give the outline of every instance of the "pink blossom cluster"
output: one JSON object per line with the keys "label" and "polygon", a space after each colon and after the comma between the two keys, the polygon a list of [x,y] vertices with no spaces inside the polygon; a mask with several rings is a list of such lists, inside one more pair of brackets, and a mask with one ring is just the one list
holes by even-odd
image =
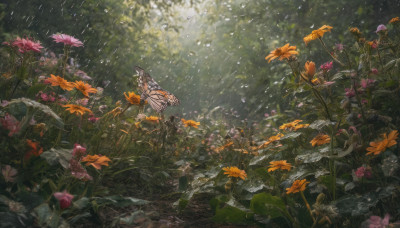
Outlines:
{"label": "pink blossom cluster", "polygon": [[69,208],[72,202],[72,198],[73,200],[74,196],[70,194],[65,190],[62,192],[56,192],[53,194],[55,198],[59,201],[60,207],[62,209]]}
{"label": "pink blossom cluster", "polygon": [[64,45],[71,46],[79,47],[83,46],[83,43],[79,40],[72,36],[64,34],[54,34],[50,37],[52,37],[56,43],[64,43]]}
{"label": "pink blossom cluster", "polygon": [[358,168],[355,172],[356,177],[359,178],[364,178],[362,177],[368,178],[368,179],[372,177],[372,171],[370,167],[366,167],[362,166]]}
{"label": "pink blossom cluster", "polygon": [[49,93],[45,93],[41,91],[36,95],[36,98],[41,101],[50,102],[54,102],[56,99],[56,94],[53,92]]}
{"label": "pink blossom cluster", "polygon": [[0,118],[0,122],[3,128],[4,128],[10,131],[9,132],[8,136],[12,136],[20,131],[20,122],[13,116],[6,113],[4,117],[5,118]]}
{"label": "pink blossom cluster", "polygon": [[4,42],[1,44],[13,47],[17,47],[19,52],[22,53],[23,53],[31,51],[40,53],[43,47],[39,41],[36,41],[36,42],[28,38],[22,38],[18,37],[13,41],[12,40],[11,44],[7,42]]}
{"label": "pink blossom cluster", "polygon": [[322,70],[324,71],[322,72],[327,72],[333,68],[333,62],[331,61],[332,62],[327,62],[321,65],[320,68]]}
{"label": "pink blossom cluster", "polygon": [[69,162],[69,168],[71,171],[71,175],[78,179],[85,181],[92,180],[93,178],[88,174],[86,170],[80,163],[80,161],[85,154],[86,156],[86,148],[81,145],[76,143],[74,146],[72,154],[73,156]]}

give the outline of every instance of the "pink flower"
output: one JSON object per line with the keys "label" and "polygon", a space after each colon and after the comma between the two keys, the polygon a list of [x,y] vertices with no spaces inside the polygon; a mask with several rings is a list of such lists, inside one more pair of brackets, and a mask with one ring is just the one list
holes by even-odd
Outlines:
{"label": "pink flower", "polygon": [[76,102],[78,105],[85,106],[88,104],[89,99],[87,98],[81,98],[83,99],[76,100]]}
{"label": "pink flower", "polygon": [[352,88],[345,88],[345,95],[349,98],[356,96],[355,95],[355,90]]}
{"label": "pink flower", "polygon": [[320,66],[320,69],[324,71],[325,72],[326,72],[332,69],[333,65],[333,64],[332,60],[331,62],[327,62]]}
{"label": "pink flower", "polygon": [[371,178],[372,176],[371,168],[370,167],[366,167],[362,166],[358,168],[355,172],[356,177],[359,178],[365,177],[366,178]]}
{"label": "pink flower", "polygon": [[69,167],[71,171],[71,175],[78,179],[83,180],[81,181],[86,181],[94,179],[87,173],[87,172],[79,162],[79,161],[74,158],[72,158],[69,163]]}
{"label": "pink flower", "polygon": [[64,45],[66,45],[78,47],[83,46],[83,43],[77,39],[69,35],[63,34],[53,34],[51,37],[53,38],[55,42],[60,43],[64,43]]}
{"label": "pink flower", "polygon": [[82,79],[83,80],[91,80],[93,79],[84,72],[85,71],[79,70],[75,72],[75,76],[76,75]]}
{"label": "pink flower", "polygon": [[368,226],[370,228],[384,228],[388,226],[389,224],[390,215],[388,214],[387,213],[383,219],[382,219],[378,216],[372,216],[367,220]]}
{"label": "pink flower", "polygon": [[371,73],[377,75],[379,73],[377,69],[376,68],[372,68],[371,71]]}
{"label": "pink flower", "polygon": [[17,174],[18,173],[16,169],[13,168],[9,165],[7,165],[2,168],[2,174],[6,182],[13,182],[15,181],[15,177]]}
{"label": "pink flower", "polygon": [[97,117],[93,116],[95,115],[90,115],[90,117],[88,119],[90,122],[95,123],[101,118]]}
{"label": "pink flower", "polygon": [[335,46],[336,50],[341,51],[344,49],[344,45],[342,44],[335,44]]}
{"label": "pink flower", "polygon": [[368,87],[369,87],[376,81],[373,79],[362,79],[361,82],[361,87],[365,89]]}
{"label": "pink flower", "polygon": [[39,52],[40,54],[42,48],[41,44],[39,41],[35,42],[29,39],[22,39],[18,37],[12,42],[12,46],[18,47],[19,48],[19,52],[24,53],[30,51]]}
{"label": "pink flower", "polygon": [[39,92],[40,98],[44,101],[48,101],[49,99],[48,95],[45,93]]}
{"label": "pink flower", "polygon": [[385,25],[382,24],[378,26],[376,32],[377,33],[381,32],[382,31],[386,31],[387,29]]}
{"label": "pink flower", "polygon": [[0,122],[3,127],[4,128],[8,130],[9,130],[9,132],[8,136],[11,136],[19,132],[20,128],[19,123],[16,118],[12,116],[7,113],[6,113],[4,118],[0,118]]}
{"label": "pink flower", "polygon": [[74,197],[74,196],[66,192],[68,191],[64,190],[63,192],[57,192],[53,194],[55,198],[59,201],[60,205],[60,208],[63,209],[70,207],[72,200]]}
{"label": "pink flower", "polygon": [[270,114],[266,113],[265,112],[264,117],[268,118],[266,117],[269,117],[269,115]]}
{"label": "pink flower", "polygon": [[86,154],[86,148],[82,146],[79,144],[75,143],[74,146],[72,155],[77,158],[79,159],[80,158],[84,155]]}

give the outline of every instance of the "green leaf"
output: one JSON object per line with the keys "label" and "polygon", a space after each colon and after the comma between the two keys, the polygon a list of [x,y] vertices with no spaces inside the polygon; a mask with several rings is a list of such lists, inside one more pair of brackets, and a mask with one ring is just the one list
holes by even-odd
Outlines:
{"label": "green leaf", "polygon": [[136,211],[127,216],[120,218],[119,221],[120,224],[131,225],[135,225],[135,220],[137,220],[137,218],[145,217],[146,216],[144,212],[140,210],[138,211]]}
{"label": "green leaf", "polygon": [[255,194],[252,199],[250,203],[250,209],[257,214],[258,214],[266,216],[270,216],[272,218],[283,216],[285,211],[286,211],[285,205],[281,198],[280,198],[276,196],[272,196],[271,194],[263,192],[264,193]]}
{"label": "green leaf", "polygon": [[188,180],[187,176],[181,176],[179,179],[179,191],[185,191],[188,187]]}
{"label": "green leaf", "polygon": [[251,220],[249,219],[252,219],[253,215],[247,213],[237,208],[231,206],[227,206],[221,209],[217,209],[216,214],[213,218],[214,221],[218,223],[225,223],[225,222],[237,224],[248,224]]}
{"label": "green leaf", "polygon": [[27,98],[17,98],[19,99],[14,99],[9,102],[8,105],[13,104],[20,103],[24,103],[26,106],[34,108],[39,110],[52,117],[56,120],[57,126],[61,128],[65,125],[64,124],[62,120],[57,114],[53,112],[51,108],[48,106]]}
{"label": "green leaf", "polygon": [[309,125],[309,128],[317,130],[321,130],[322,128],[326,126],[333,125],[334,123],[328,120],[317,120],[315,121]]}
{"label": "green leaf", "polygon": [[46,226],[57,228],[60,223],[62,219],[56,211],[52,211],[47,203],[44,203],[35,208],[34,211],[37,216],[38,221],[41,226],[48,225]]}
{"label": "green leaf", "polygon": [[51,148],[50,150],[43,152],[40,156],[46,159],[46,160],[50,165],[54,165],[59,164],[64,168],[67,169],[69,166],[69,162],[72,157],[72,149],[59,149]]}
{"label": "green leaf", "polygon": [[98,197],[94,197],[91,199],[95,199],[98,204],[109,205],[109,204],[114,205],[120,207],[124,207],[134,205],[144,205],[149,203],[149,201],[135,198],[131,197],[113,196],[109,196],[105,197],[101,197],[103,198]]}

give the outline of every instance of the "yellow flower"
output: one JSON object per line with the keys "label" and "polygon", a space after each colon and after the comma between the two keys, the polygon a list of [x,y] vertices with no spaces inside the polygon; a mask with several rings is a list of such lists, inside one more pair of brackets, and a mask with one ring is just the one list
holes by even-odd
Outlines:
{"label": "yellow flower", "polygon": [[290,188],[286,188],[286,194],[295,193],[302,191],[304,191],[306,187],[307,184],[311,182],[306,181],[306,179],[302,179],[304,180],[295,180]]}
{"label": "yellow flower", "polygon": [[333,27],[327,25],[323,25],[323,26],[316,30],[313,30],[312,33],[303,38],[304,41],[306,45],[311,41],[317,39],[319,39],[323,37],[324,33],[329,32],[330,32]]}
{"label": "yellow flower", "polygon": [[152,123],[159,123],[159,118],[155,116],[151,116],[149,117],[145,117],[145,120]]}
{"label": "yellow flower", "polygon": [[279,161],[271,161],[270,164],[268,171],[269,172],[277,170],[277,169],[286,170],[290,171],[291,167],[292,167],[290,163],[286,163],[288,162],[285,160],[281,160]]}
{"label": "yellow flower", "polygon": [[58,86],[62,88],[64,90],[71,91],[73,88],[74,87],[72,83],[70,82],[69,82],[63,78],[59,77],[60,76],[56,76],[52,74],[51,73],[50,78],[47,78],[46,81],[51,83],[51,86]]}
{"label": "yellow flower", "polygon": [[396,144],[397,144],[396,140],[399,134],[397,130],[394,130],[390,132],[388,136],[387,136],[385,132],[382,136],[384,139],[380,141],[370,143],[370,147],[367,148],[368,153],[365,155],[378,155],[383,152],[388,148]]}
{"label": "yellow flower", "polygon": [[331,140],[331,139],[328,135],[320,134],[318,135],[309,142],[313,145],[311,146],[315,147],[317,145],[322,145],[330,142]]}
{"label": "yellow flower", "polygon": [[268,140],[257,148],[258,150],[261,149],[265,148],[270,144],[273,142],[280,140],[284,135],[280,133],[277,134],[277,135],[269,137]]}
{"label": "yellow flower", "polygon": [[244,170],[240,170],[238,167],[234,166],[232,167],[225,167],[222,169],[226,172],[223,173],[227,175],[230,177],[238,177],[244,180],[247,178],[247,175],[245,171]]}
{"label": "yellow flower", "polygon": [[91,113],[93,112],[89,109],[85,107],[77,105],[71,104],[66,104],[68,105],[63,105],[63,107],[67,107],[66,111],[69,111],[72,115],[72,113],[76,113],[76,115],[84,115],[86,112]]}
{"label": "yellow flower", "polygon": [[182,118],[181,120],[185,127],[191,127],[198,128],[198,127],[200,124],[200,122],[197,122],[193,120],[186,120]]}
{"label": "yellow flower", "polygon": [[109,166],[108,162],[112,161],[107,157],[106,156],[92,155],[88,155],[82,158],[82,162],[87,162],[86,165],[87,166],[91,165],[95,168],[100,170],[102,165],[107,166]]}
{"label": "yellow flower", "polygon": [[125,97],[127,101],[131,103],[133,105],[140,105],[140,95],[137,95],[133,92],[128,92],[128,95],[124,92]]}
{"label": "yellow flower", "polygon": [[349,29],[350,32],[357,36],[360,36],[361,34],[360,30],[358,28],[354,27],[353,27]]}
{"label": "yellow flower", "polygon": [[277,48],[273,51],[271,51],[269,55],[264,58],[267,60],[269,59],[268,63],[277,58],[282,61],[284,59],[288,59],[293,55],[297,55],[298,53],[296,50],[296,46],[289,46],[289,43],[287,43],[287,44],[279,48]]}
{"label": "yellow flower", "polygon": [[[312,85],[317,85],[321,84],[320,79],[316,78],[315,78],[310,81],[314,84]],[[307,125],[308,127],[308,124]]]}
{"label": "yellow flower", "polygon": [[398,17],[394,17],[396,18],[392,18],[389,22],[389,24],[396,24],[400,22],[400,18]]}
{"label": "yellow flower", "polygon": [[75,88],[80,91],[81,91],[84,96],[89,97],[89,93],[97,93],[97,89],[93,88],[92,87],[92,86],[82,81],[74,81],[76,82],[72,83]]}

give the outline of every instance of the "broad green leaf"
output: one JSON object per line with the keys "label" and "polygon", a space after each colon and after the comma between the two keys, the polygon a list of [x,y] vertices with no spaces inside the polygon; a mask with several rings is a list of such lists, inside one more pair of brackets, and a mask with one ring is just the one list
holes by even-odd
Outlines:
{"label": "broad green leaf", "polygon": [[230,206],[226,206],[226,207],[219,209],[217,209],[216,214],[213,218],[214,221],[218,223],[225,223],[225,222],[237,224],[247,224],[252,221],[253,215],[249,214],[237,208]]}
{"label": "broad green leaf", "polygon": [[40,156],[46,159],[46,160],[50,165],[54,165],[59,164],[64,168],[67,169],[69,166],[69,162],[72,157],[72,149],[59,149],[51,148],[50,150],[43,152]]}
{"label": "broad green leaf", "polygon": [[272,196],[271,194],[263,192],[258,194],[254,195],[250,203],[250,209],[257,214],[263,215],[265,216],[269,216],[272,218],[283,216],[285,211],[286,211],[285,205],[281,198],[280,198],[276,196]]}
{"label": "broad green leaf", "polygon": [[149,203],[149,201],[135,198],[131,197],[113,196],[108,196],[106,197],[95,197],[91,198],[94,199],[98,204],[107,205],[111,204],[112,205],[120,207],[124,207],[134,205],[144,205]]}

